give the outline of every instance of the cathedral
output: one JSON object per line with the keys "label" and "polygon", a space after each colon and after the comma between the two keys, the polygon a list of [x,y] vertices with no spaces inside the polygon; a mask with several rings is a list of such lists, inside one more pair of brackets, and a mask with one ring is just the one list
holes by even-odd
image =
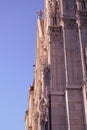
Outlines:
{"label": "cathedral", "polygon": [[44,19],[42,16],[43,14],[41,10],[38,11],[37,25],[36,50],[36,59],[34,67],[34,77],[33,84],[30,86],[28,102],[28,109],[26,112],[25,118],[26,126],[26,130],[87,130],[87,0],[44,0]]}

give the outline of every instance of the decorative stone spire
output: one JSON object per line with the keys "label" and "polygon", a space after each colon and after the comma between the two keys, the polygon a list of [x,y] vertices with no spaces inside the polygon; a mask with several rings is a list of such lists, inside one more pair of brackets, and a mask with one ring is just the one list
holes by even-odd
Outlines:
{"label": "decorative stone spire", "polygon": [[40,10],[36,13],[38,14],[38,18],[42,18],[42,14],[43,14],[41,10]]}

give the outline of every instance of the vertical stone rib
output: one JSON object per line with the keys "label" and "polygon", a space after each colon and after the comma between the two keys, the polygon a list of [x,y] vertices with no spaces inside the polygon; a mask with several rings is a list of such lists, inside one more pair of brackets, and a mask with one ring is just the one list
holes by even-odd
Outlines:
{"label": "vertical stone rib", "polygon": [[86,77],[85,74],[85,70],[84,63],[83,50],[82,43],[81,34],[81,30],[79,24],[78,26],[79,37],[80,47],[81,56],[82,64],[82,70],[83,74],[82,72],[83,76],[83,80],[84,82]]}
{"label": "vertical stone rib", "polygon": [[66,81],[66,88],[68,84],[67,85],[68,81],[68,77],[67,68],[67,63],[66,52],[66,48],[65,35],[65,30],[63,26],[63,36],[64,48],[64,55],[65,65],[65,69]]}
{"label": "vertical stone rib", "polygon": [[[64,47],[64,54],[65,64],[65,68],[66,82],[66,88],[68,84],[68,78],[67,67],[67,63],[66,52],[66,48],[65,35],[65,31],[63,26],[63,33]],[[66,109],[66,114],[67,118],[66,116],[67,120],[67,127],[66,125],[67,129],[68,130],[70,130],[70,123],[69,116],[69,112],[68,99],[68,93],[66,89],[65,93],[65,97]]]}
{"label": "vertical stone rib", "polygon": [[[79,34],[80,48],[81,55],[82,65],[82,70],[83,74],[82,72],[83,76],[83,84],[86,80],[85,70],[84,61],[83,48],[82,44],[81,31],[81,26],[79,22],[78,25],[78,30]],[[87,86],[83,85],[82,87],[83,101],[84,109],[85,123],[85,130],[87,130],[87,114],[86,101],[87,103],[86,98],[86,92],[85,87]]]}
{"label": "vertical stone rib", "polygon": [[68,99],[68,92],[67,88],[65,92],[65,96],[66,108],[66,114],[67,118],[66,116],[67,120],[67,127],[66,125],[67,129],[68,130],[70,130],[70,125],[69,112],[69,107],[68,102],[69,104]]}

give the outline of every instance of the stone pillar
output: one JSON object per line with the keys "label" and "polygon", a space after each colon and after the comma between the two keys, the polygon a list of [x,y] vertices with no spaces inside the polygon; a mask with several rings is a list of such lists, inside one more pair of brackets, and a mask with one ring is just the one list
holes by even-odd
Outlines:
{"label": "stone pillar", "polygon": [[82,88],[83,100],[84,110],[85,124],[85,130],[87,130],[87,110],[86,106],[87,108],[86,104],[87,100],[86,102],[86,76],[85,69],[84,60],[83,47],[82,41],[81,30],[81,21],[78,21],[79,37],[80,43],[80,48],[81,56],[82,64],[83,78],[83,84]]}
{"label": "stone pillar", "polygon": [[32,123],[32,130],[38,130],[38,113],[34,113]]}

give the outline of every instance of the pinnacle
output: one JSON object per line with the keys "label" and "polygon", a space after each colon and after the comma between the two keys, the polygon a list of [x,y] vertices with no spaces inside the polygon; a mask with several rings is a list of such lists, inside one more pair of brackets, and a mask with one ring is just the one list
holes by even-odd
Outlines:
{"label": "pinnacle", "polygon": [[41,18],[43,13],[42,12],[40,9],[37,13],[39,18]]}

